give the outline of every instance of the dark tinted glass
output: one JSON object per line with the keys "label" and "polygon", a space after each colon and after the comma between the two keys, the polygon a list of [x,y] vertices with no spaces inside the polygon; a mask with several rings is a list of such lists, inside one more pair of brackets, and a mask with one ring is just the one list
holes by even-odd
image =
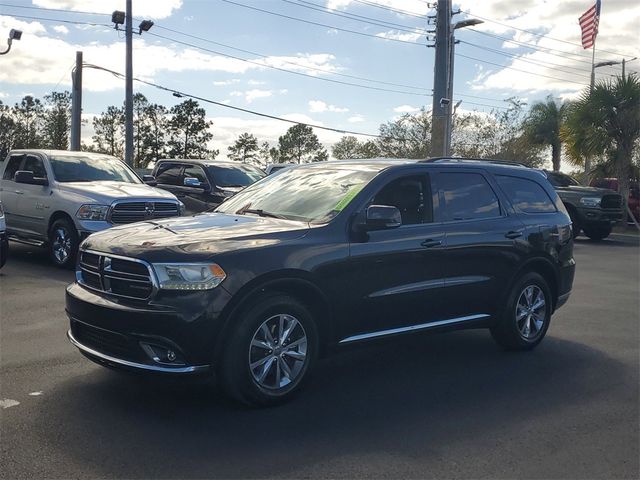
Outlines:
{"label": "dark tinted glass", "polygon": [[498,217],[500,213],[498,198],[486,180],[482,175],[473,173],[441,173],[438,177],[437,181],[443,204],[441,205],[443,220],[465,220]]}
{"label": "dark tinted glass", "polygon": [[525,213],[547,213],[556,211],[554,204],[548,195],[540,185],[534,181],[522,178],[507,176],[496,176],[498,183],[510,199],[515,208]]}
{"label": "dark tinted glass", "polygon": [[3,177],[3,179],[8,180],[13,180],[16,172],[19,170],[20,164],[24,156],[20,155],[21,156],[11,156],[6,167]]}
{"label": "dark tinted glass", "polygon": [[550,183],[555,187],[561,187],[576,186],[581,184],[571,177],[567,175],[556,172],[547,172],[547,177]]}
{"label": "dark tinted glass", "polygon": [[167,185],[179,185],[181,184],[180,180],[182,165],[172,164],[168,164],[166,163],[159,166],[156,175],[156,180],[158,184]]}
{"label": "dark tinted glass", "polygon": [[113,157],[107,156],[90,155],[86,156],[72,155],[56,155],[49,158],[54,177],[59,182],[77,182],[110,181],[128,183],[141,183],[140,179],[127,167],[125,163]]}
{"label": "dark tinted glass", "polygon": [[199,180],[202,185],[206,185],[209,183],[205,174],[202,168],[198,166],[187,166],[183,174],[184,178],[195,178]]}
{"label": "dark tinted glass", "polygon": [[47,178],[47,176],[43,161],[39,158],[32,156],[27,156],[24,163],[22,170],[29,171],[33,172],[35,178]]}
{"label": "dark tinted glass", "polygon": [[381,205],[394,206],[400,210],[403,225],[419,224],[431,221],[431,197],[427,190],[426,177],[420,176],[410,176],[394,180],[381,189],[375,196],[371,204],[376,205]]}
{"label": "dark tinted glass", "polygon": [[264,172],[256,168],[246,165],[240,164],[236,166],[222,166],[214,165],[207,167],[209,171],[213,176],[215,184],[220,187],[245,187],[254,183],[265,176]]}

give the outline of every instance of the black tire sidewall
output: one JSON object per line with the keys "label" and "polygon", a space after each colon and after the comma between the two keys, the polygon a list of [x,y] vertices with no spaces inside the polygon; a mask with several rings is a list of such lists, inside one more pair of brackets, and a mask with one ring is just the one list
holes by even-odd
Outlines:
{"label": "black tire sidewall", "polygon": [[584,233],[587,237],[593,241],[599,241],[604,239],[610,235],[612,231],[612,227],[594,227],[590,228],[583,228]]}
{"label": "black tire sidewall", "polygon": [[[51,261],[57,266],[61,268],[70,268],[74,267],[79,245],[79,236],[73,223],[67,219],[62,218],[55,221],[52,225],[49,231],[49,243],[48,248]],[[61,226],[63,226],[69,233],[71,240],[71,253],[66,262],[60,264],[53,251],[53,236],[56,229]]]}
{"label": "black tire sidewall", "polygon": [[[221,357],[218,371],[222,386],[229,395],[251,406],[266,406],[281,403],[292,397],[306,381],[318,355],[318,336],[317,327],[310,311],[300,302],[294,298],[283,294],[275,294],[260,297],[236,315],[231,321],[238,321],[237,325],[231,329],[230,339]],[[248,365],[249,346],[253,336],[262,323],[270,317],[278,314],[289,314],[294,316],[302,325],[307,336],[307,361],[302,372],[294,383],[276,392],[260,387],[254,380]]]}
{"label": "black tire sidewall", "polygon": [[[544,338],[550,325],[552,312],[552,297],[550,289],[545,279],[539,274],[535,272],[529,272],[520,277],[515,283],[509,295],[506,306],[502,313],[498,324],[492,329],[492,333],[495,339],[504,347],[508,349],[521,350],[525,350],[533,348],[539,344]],[[522,336],[518,328],[515,314],[517,301],[524,289],[531,285],[535,285],[541,289],[545,297],[545,316],[546,320],[541,333],[534,339],[527,339]]]}

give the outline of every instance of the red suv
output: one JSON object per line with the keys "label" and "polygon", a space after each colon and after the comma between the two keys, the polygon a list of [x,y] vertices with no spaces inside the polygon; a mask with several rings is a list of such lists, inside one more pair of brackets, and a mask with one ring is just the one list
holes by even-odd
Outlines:
{"label": "red suv", "polygon": [[[640,221],[640,182],[636,180],[631,180],[629,192],[628,204],[631,211],[636,220]],[[618,178],[604,178],[602,179],[595,179],[591,181],[590,185],[594,187],[611,189],[612,190],[618,191]]]}

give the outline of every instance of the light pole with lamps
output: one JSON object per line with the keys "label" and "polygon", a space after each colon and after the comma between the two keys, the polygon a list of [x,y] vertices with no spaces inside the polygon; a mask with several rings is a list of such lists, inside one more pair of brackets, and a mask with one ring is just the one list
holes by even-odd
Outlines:
{"label": "light pole with lamps", "polygon": [[22,31],[14,29],[11,29],[7,40],[7,44],[8,46],[6,50],[2,51],[0,51],[0,55],[8,54],[11,49],[12,44],[13,40],[20,40],[22,35]]}

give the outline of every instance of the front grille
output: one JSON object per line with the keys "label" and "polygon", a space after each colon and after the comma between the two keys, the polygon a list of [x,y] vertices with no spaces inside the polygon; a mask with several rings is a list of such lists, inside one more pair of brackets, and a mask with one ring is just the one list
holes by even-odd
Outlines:
{"label": "front grille", "polygon": [[74,320],[71,323],[71,329],[74,337],[79,343],[99,352],[104,353],[119,358],[131,360],[137,360],[141,357],[140,352],[135,343],[126,336],[118,333],[88,325]]}
{"label": "front grille", "polygon": [[152,295],[154,287],[152,274],[149,265],[136,259],[130,259],[91,252],[81,251],[79,262],[78,281],[89,288],[118,296],[141,300],[146,300]]}
{"label": "front grille", "polygon": [[179,208],[178,204],[171,202],[122,202],[116,204],[112,209],[110,215],[110,221],[114,224],[125,224],[154,219],[174,217],[179,215]]}
{"label": "front grille", "polygon": [[603,196],[601,202],[601,208],[606,209],[611,209],[615,208],[617,209],[622,207],[622,196],[618,194],[607,194]]}

